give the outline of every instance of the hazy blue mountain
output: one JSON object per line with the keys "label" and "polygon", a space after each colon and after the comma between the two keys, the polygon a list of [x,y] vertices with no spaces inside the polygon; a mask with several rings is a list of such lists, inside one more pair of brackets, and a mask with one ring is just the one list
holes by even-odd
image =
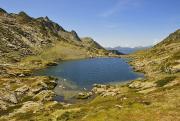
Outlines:
{"label": "hazy blue mountain", "polygon": [[122,53],[127,54],[129,54],[139,50],[143,50],[151,47],[151,46],[142,47],[144,46],[133,47],[123,47],[119,46],[117,47],[112,48],[110,47],[109,47],[105,49],[112,50],[117,50]]}

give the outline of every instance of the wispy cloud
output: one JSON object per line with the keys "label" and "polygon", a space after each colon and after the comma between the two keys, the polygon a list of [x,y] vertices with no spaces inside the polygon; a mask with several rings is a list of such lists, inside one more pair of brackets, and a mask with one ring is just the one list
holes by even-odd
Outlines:
{"label": "wispy cloud", "polygon": [[113,5],[115,6],[113,6],[103,13],[100,14],[101,17],[108,17],[123,10],[134,7],[139,5],[139,0],[117,0],[115,4]]}

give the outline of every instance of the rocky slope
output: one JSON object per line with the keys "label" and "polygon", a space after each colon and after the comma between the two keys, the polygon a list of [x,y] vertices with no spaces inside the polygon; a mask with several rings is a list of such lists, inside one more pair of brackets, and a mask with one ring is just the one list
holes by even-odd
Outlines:
{"label": "rocky slope", "polygon": [[92,39],[81,39],[75,31],[68,32],[56,23],[52,21],[47,17],[34,18],[29,16],[24,12],[21,12],[17,14],[9,13],[2,9],[0,9],[0,120],[26,120],[29,118],[22,118],[27,114],[36,114],[36,112],[48,109],[62,108],[67,105],[59,103],[53,101],[55,94],[53,91],[57,84],[57,79],[52,77],[36,76],[31,75],[32,70],[48,66],[54,65],[59,61],[67,59],[89,58],[90,57],[104,56],[110,53]]}
{"label": "rocky slope", "polygon": [[[130,63],[133,65],[134,65],[136,71],[144,72],[147,78],[147,81],[149,85],[149,87],[144,89],[144,92],[149,92],[153,91],[157,89],[156,87],[164,88],[171,87],[171,88],[175,86],[176,89],[180,83],[180,37],[180,30],[178,30],[166,37],[164,40],[153,47],[144,51],[140,51],[130,56],[135,60]],[[138,82],[133,82],[135,83],[130,86],[133,86],[137,88],[139,88],[143,87],[142,84],[143,86],[142,82],[136,81]]]}
{"label": "rocky slope", "polygon": [[[140,51],[133,55],[137,61],[136,62],[137,70],[147,70],[149,71],[145,73],[149,73],[149,75],[153,73],[154,74],[164,73],[165,74],[176,74],[180,72],[180,30],[178,30],[171,34],[165,39],[164,40],[153,47],[145,51]],[[147,69],[144,69],[145,68]]]}
{"label": "rocky slope", "polygon": [[[80,39],[80,38],[75,31],[68,32],[56,23],[52,21],[47,17],[33,18],[29,16],[24,12],[21,12],[17,14],[12,13],[8,13],[4,10],[0,8],[0,39],[1,37],[0,44],[0,61],[1,63],[5,62],[5,63],[9,62],[9,63],[22,61],[21,60],[21,59],[30,55],[37,55],[45,51],[48,51],[48,49],[53,47],[58,44],[63,46],[65,46],[62,44],[67,44],[66,48],[68,48],[68,44],[69,44],[82,50],[84,49],[87,53],[82,53],[87,56],[99,52],[98,55],[102,55],[107,51],[92,39],[88,39],[88,41],[84,41]],[[63,57],[58,57],[63,60]],[[63,53],[62,51],[61,49],[61,53]]]}

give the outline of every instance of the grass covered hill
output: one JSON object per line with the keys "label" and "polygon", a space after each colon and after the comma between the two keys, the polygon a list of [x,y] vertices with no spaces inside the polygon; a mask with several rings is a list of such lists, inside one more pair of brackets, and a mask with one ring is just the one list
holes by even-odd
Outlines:
{"label": "grass covered hill", "polygon": [[134,54],[135,55],[137,60],[136,63],[139,68],[139,69],[144,68],[148,68],[148,72],[146,73],[156,73],[175,74],[180,72],[180,30],[177,30],[162,41],[153,47],[144,51],[140,51]]}

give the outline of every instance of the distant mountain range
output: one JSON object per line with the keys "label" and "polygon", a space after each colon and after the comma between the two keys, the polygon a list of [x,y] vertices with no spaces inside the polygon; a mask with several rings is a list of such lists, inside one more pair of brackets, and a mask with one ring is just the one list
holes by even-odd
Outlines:
{"label": "distant mountain range", "polygon": [[125,54],[129,54],[139,50],[143,50],[151,47],[152,46],[148,46],[142,47],[144,46],[132,47],[125,47],[117,46],[119,47],[110,48],[112,47],[108,47],[105,49],[112,50],[116,50],[120,52]]}

